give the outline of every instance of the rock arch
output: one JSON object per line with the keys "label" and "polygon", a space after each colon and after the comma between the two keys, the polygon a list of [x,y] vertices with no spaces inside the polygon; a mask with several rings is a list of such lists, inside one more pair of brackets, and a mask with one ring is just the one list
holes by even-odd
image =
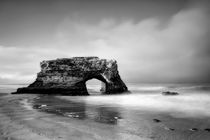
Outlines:
{"label": "rock arch", "polygon": [[94,78],[87,80],[85,83],[87,90],[90,95],[95,94],[102,94],[106,93],[106,83],[105,83],[102,81],[98,79]]}
{"label": "rock arch", "polygon": [[100,88],[101,93],[108,93],[106,91],[108,83],[105,78],[102,77],[104,76],[98,75],[97,76],[93,76],[88,78],[84,80],[85,84],[85,86],[88,84],[86,84],[89,80],[96,79],[101,82],[101,90]]}
{"label": "rock arch", "polygon": [[66,58],[46,61],[40,62],[41,68],[41,72],[38,73],[36,81],[25,88],[19,88],[16,93],[37,93],[56,94],[79,95],[88,95],[88,94],[85,82],[89,80],[94,78],[99,80],[105,83],[105,89],[104,93],[109,94],[113,93],[117,93],[127,91],[127,87],[121,79],[119,74],[116,60],[112,60],[100,59],[97,57],[75,57],[71,58]]}

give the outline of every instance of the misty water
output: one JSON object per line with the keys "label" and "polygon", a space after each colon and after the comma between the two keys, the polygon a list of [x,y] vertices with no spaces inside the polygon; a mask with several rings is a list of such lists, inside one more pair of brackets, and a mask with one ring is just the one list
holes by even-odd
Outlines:
{"label": "misty water", "polygon": [[[77,125],[78,126],[95,128],[100,132],[94,132],[95,135],[103,133],[104,134],[108,134],[98,138],[99,139],[123,139],[121,133],[125,133],[130,138],[132,137],[136,139],[172,139],[185,139],[188,137],[195,137],[201,139],[206,139],[210,138],[210,133],[207,131],[210,126],[210,85],[206,84],[128,84],[129,92],[124,94],[106,95],[100,93],[100,85],[96,84],[88,85],[90,96],[55,96],[34,94],[14,95],[8,94],[17,88],[24,85],[0,85],[1,101],[1,114],[12,114],[12,111],[16,112],[16,107],[20,105],[21,114],[24,114],[24,110],[29,111],[35,111],[44,114],[53,115],[49,118],[55,122],[61,122],[61,120],[65,120],[65,126]],[[178,92],[180,95],[170,96],[165,96],[161,94],[164,91],[171,91]],[[23,115],[24,120],[29,121],[37,116]],[[14,116],[10,116],[17,122],[16,118],[20,118],[20,113],[14,113]],[[195,133],[192,128],[195,128],[200,131]],[[101,129],[105,126],[106,130]],[[155,122],[156,119],[161,122]]]}

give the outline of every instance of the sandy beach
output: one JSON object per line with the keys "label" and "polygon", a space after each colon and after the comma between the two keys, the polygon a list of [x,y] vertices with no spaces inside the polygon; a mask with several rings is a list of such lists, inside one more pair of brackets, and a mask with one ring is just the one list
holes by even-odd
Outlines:
{"label": "sandy beach", "polygon": [[[1,94],[0,103],[0,139],[3,140],[79,140],[133,140],[131,139],[140,140],[207,140],[210,138],[210,134],[209,130],[210,126],[209,112],[203,110],[210,105],[208,104],[208,98],[201,104],[194,105],[190,102],[195,102],[197,99],[190,100],[188,96],[178,97],[166,97],[148,94],[144,95],[126,94],[128,95],[115,95],[107,96],[97,95],[85,97],[55,96],[49,96],[24,94],[20,95]],[[190,103],[191,111],[185,106],[184,99],[186,104]],[[159,102],[163,102],[167,107],[158,106]],[[154,105],[146,104],[147,101],[153,101]],[[125,101],[133,101],[133,104],[129,104]],[[181,109],[173,110],[173,109],[176,106]],[[167,100],[171,104],[165,104]],[[135,103],[136,99],[138,99],[138,103]],[[176,103],[180,101],[180,105]],[[183,105],[183,109],[179,107]],[[209,96],[204,96],[205,98]]]}
{"label": "sandy beach", "polygon": [[[81,120],[76,118],[62,117],[58,115],[53,114],[49,114],[35,110],[29,107],[27,101],[32,99],[36,97],[36,96],[28,98],[28,96],[22,96],[14,97],[9,97],[8,104],[2,107],[2,104],[6,101],[8,97],[3,97],[4,101],[3,102],[1,97],[1,118],[0,121],[1,139],[22,140],[48,140],[61,139],[65,140],[74,139],[84,139],[88,140],[97,139],[104,139],[102,140],[109,139],[150,139],[148,134],[150,130],[149,125],[148,128],[144,129],[145,134],[140,134],[143,132],[136,132],[128,129],[118,130],[115,125],[111,124],[102,123],[102,124],[86,120]],[[148,135],[148,138],[142,137]],[[146,127],[146,122],[144,122],[144,123]]]}

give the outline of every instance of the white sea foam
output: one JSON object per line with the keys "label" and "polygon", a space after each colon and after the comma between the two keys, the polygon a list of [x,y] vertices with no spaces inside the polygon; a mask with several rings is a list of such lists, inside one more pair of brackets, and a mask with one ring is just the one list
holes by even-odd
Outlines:
{"label": "white sea foam", "polygon": [[145,87],[136,87],[138,88],[134,87],[131,87],[130,90],[134,90],[147,91],[153,91],[162,90],[166,89],[166,87],[160,86],[147,86]]}
{"label": "white sea foam", "polygon": [[[174,116],[175,117],[210,117],[210,92],[208,91],[202,92],[204,91],[190,93],[190,92],[183,91],[183,93],[180,89],[180,95],[174,96],[165,96],[161,94],[161,90],[166,89],[168,89],[167,88],[163,86],[147,87],[143,87],[133,86],[133,90],[134,89],[138,89],[138,91],[133,91],[133,93],[129,94],[101,96],[76,97],[66,97],[62,98],[64,99],[81,102],[85,102],[86,104],[103,105],[117,106],[126,107],[130,109],[134,109],[148,111],[157,112],[165,112],[170,114]],[[149,94],[146,92],[142,92],[146,90],[151,91],[157,91],[157,92]]]}

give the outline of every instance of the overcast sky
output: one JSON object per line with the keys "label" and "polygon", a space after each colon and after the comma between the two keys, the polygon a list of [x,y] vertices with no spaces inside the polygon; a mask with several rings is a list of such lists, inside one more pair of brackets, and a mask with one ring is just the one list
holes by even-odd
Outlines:
{"label": "overcast sky", "polygon": [[157,83],[162,82],[210,82],[210,13],[208,0],[135,0],[45,0],[0,0],[0,83],[31,83],[36,77],[36,73],[40,72],[39,61],[60,58],[66,58],[74,56],[97,56],[108,59],[112,58],[118,60],[120,76],[127,82],[153,82]]}

